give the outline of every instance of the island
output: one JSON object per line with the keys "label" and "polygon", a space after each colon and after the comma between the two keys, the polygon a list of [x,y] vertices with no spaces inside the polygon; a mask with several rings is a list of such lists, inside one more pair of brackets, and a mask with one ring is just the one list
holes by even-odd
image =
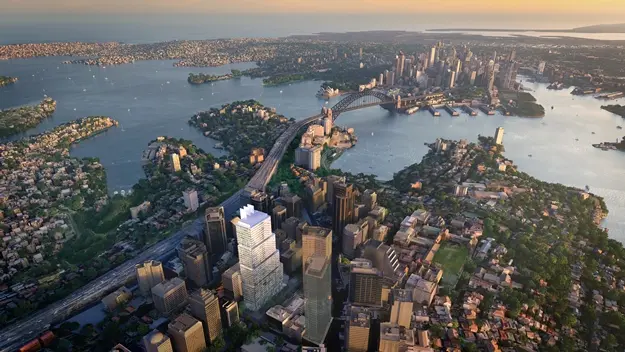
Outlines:
{"label": "island", "polygon": [[607,105],[601,106],[601,109],[608,111],[612,113],[620,116],[624,118],[625,118],[625,106],[618,104],[614,104],[616,105]]}
{"label": "island", "polygon": [[200,73],[196,74],[190,73],[187,80],[190,84],[197,85],[223,80],[228,80],[234,78],[238,78],[242,76],[242,71],[238,70],[232,70],[231,73],[226,74],[222,75],[216,75]]}
{"label": "island", "polygon": [[4,76],[0,76],[0,87],[6,86],[14,83],[18,81],[19,80],[15,77]]}
{"label": "island", "polygon": [[10,109],[0,110],[0,137],[7,137],[25,131],[38,125],[43,120],[53,114],[56,108],[56,101],[51,98],[46,97],[41,103],[35,106],[26,106]]}
{"label": "island", "polygon": [[605,151],[610,150],[616,150],[625,151],[625,137],[623,137],[620,141],[612,142],[604,142],[596,144],[592,144],[593,147],[601,149]]}

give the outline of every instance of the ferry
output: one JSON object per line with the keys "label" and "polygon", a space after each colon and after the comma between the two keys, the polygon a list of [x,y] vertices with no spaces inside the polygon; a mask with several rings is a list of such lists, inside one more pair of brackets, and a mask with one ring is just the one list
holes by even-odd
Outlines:
{"label": "ferry", "polygon": [[410,115],[413,114],[419,110],[419,107],[417,106],[415,107],[413,107],[406,110],[406,114]]}
{"label": "ferry", "polygon": [[459,113],[450,105],[445,103],[444,108],[450,115],[456,117],[454,116],[459,116]]}
{"label": "ferry", "polygon": [[486,114],[491,116],[494,115],[495,115],[495,113],[490,107],[486,105],[483,105],[479,107],[480,110]]}
{"label": "ferry", "polygon": [[461,109],[466,113],[467,113],[471,116],[477,116],[477,112],[467,105],[462,105]]}
{"label": "ferry", "polygon": [[440,112],[436,110],[433,106],[429,105],[427,108],[433,116],[437,117],[440,116]]}

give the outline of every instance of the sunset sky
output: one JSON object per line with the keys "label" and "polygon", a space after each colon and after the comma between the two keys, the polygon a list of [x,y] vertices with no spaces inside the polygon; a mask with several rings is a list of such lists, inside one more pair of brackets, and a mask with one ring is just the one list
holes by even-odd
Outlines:
{"label": "sunset sky", "polygon": [[15,12],[65,12],[96,13],[100,12],[115,13],[157,13],[174,12],[187,13],[191,12],[218,13],[246,12],[251,13],[312,13],[343,12],[368,14],[373,13],[447,13],[520,14],[546,13],[563,15],[570,14],[578,15],[587,14],[591,16],[606,15],[613,19],[625,15],[625,0],[423,0],[223,0],[52,0],[0,0],[0,10]]}

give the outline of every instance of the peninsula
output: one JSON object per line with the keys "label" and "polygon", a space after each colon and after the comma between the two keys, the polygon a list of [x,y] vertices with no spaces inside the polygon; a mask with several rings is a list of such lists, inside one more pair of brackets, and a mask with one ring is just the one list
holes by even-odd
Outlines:
{"label": "peninsula", "polygon": [[38,125],[42,120],[52,115],[56,108],[56,101],[51,98],[47,97],[39,104],[35,106],[27,106],[4,110],[0,110],[0,137],[6,137],[18,133],[23,132]]}
{"label": "peninsula", "polygon": [[220,75],[216,75],[200,73],[196,74],[190,73],[187,80],[190,84],[197,85],[223,80],[228,80],[234,78],[238,78],[242,76],[242,72],[238,70],[232,70],[231,73]]}
{"label": "peninsula", "polygon": [[15,77],[4,76],[0,76],[0,87],[6,86],[14,83],[18,81],[19,80]]}
{"label": "peninsula", "polygon": [[591,146],[604,150],[616,150],[625,151],[625,137],[624,137],[620,140],[622,141],[610,142],[603,142],[598,144],[594,144]]}
{"label": "peninsula", "polygon": [[565,29],[541,29],[497,28],[456,28],[434,29],[428,29],[427,32],[477,32],[475,31],[484,32],[529,32],[552,33],[556,32],[565,33],[625,33],[625,23],[621,23],[619,24],[604,24],[587,26]]}
{"label": "peninsula", "polygon": [[607,105],[601,106],[601,109],[608,111],[612,113],[620,116],[624,118],[625,118],[625,106],[617,104],[615,105]]}

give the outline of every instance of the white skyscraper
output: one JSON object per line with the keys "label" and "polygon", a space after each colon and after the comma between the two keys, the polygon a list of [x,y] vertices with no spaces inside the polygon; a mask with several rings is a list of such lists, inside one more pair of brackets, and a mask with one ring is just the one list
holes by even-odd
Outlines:
{"label": "white skyscraper", "polygon": [[248,205],[240,209],[241,218],[236,224],[236,233],[238,244],[239,260],[245,306],[254,311],[259,310],[267,301],[281,290],[283,277],[283,267],[280,261],[280,254],[276,247],[276,240],[271,228],[271,220],[270,216],[260,211],[256,211],[252,205]]}
{"label": "white skyscraper", "polygon": [[188,210],[190,211],[194,211],[198,209],[199,205],[197,191],[192,189],[188,189],[190,190],[183,191],[183,197],[184,203]]}
{"label": "white skyscraper", "polygon": [[504,129],[503,127],[499,127],[496,129],[495,136],[495,143],[499,145],[503,145]]}
{"label": "white skyscraper", "polygon": [[429,63],[429,67],[433,67],[436,62],[436,46],[433,46],[430,51]]}

